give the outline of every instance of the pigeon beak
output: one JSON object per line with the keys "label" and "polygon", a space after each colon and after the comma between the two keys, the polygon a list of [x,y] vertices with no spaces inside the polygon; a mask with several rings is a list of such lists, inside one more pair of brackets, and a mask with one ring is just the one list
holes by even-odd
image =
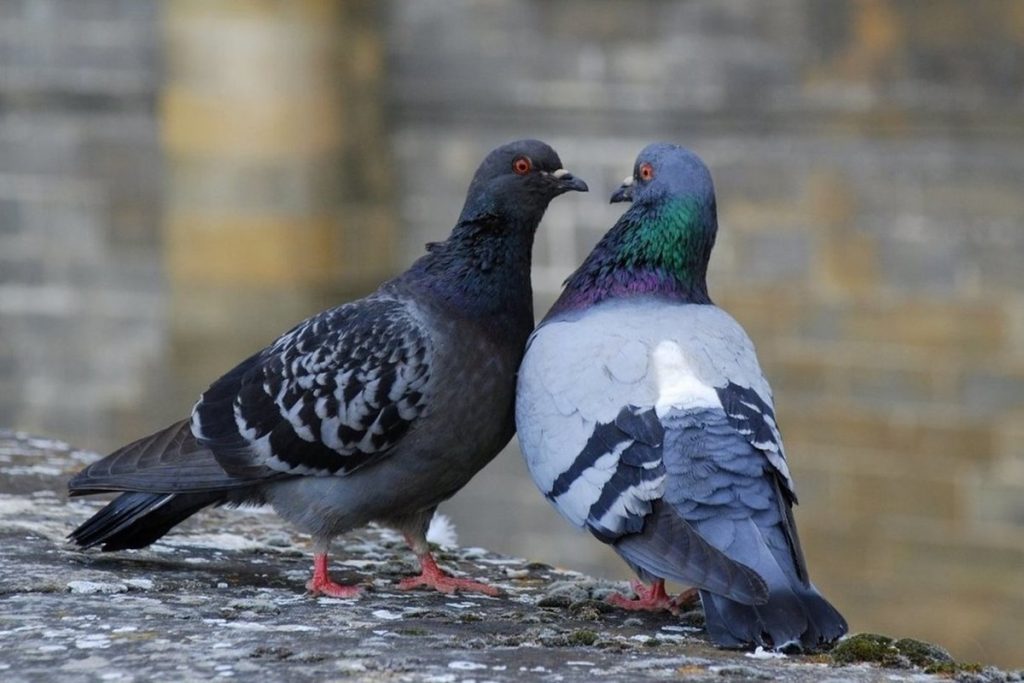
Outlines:
{"label": "pigeon beak", "polygon": [[560,192],[574,191],[587,192],[589,189],[586,183],[582,180],[576,177],[567,170],[563,168],[552,172],[551,176],[556,179]]}
{"label": "pigeon beak", "polygon": [[625,178],[622,184],[612,195],[610,199],[610,203],[627,202],[633,202],[633,184],[634,180],[632,176]]}

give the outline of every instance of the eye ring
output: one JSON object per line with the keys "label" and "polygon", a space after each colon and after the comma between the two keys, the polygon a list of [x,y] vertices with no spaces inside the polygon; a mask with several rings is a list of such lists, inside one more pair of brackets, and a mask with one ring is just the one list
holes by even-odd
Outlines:
{"label": "eye ring", "polygon": [[529,158],[524,156],[519,156],[514,159],[512,166],[513,171],[518,175],[525,175],[532,170],[532,164]]}
{"label": "eye ring", "polygon": [[654,168],[649,162],[645,162],[639,167],[638,172],[639,179],[645,182],[650,181],[654,176]]}

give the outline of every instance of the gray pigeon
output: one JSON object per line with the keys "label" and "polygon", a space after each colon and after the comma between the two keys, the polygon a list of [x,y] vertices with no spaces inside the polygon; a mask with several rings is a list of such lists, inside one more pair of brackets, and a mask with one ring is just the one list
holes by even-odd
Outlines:
{"label": "gray pigeon", "polygon": [[530,265],[535,232],[550,201],[569,190],[586,191],[588,186],[564,169],[555,150],[537,140],[521,140],[498,147],[485,158],[472,180],[460,218],[447,241],[428,245],[426,254],[409,269],[367,297],[320,313],[302,322],[214,382],[195,405],[191,417],[126,446],[81,471],[68,484],[72,496],[114,491],[123,493],[69,535],[77,545],[112,550],[146,547],[197,511],[210,506],[270,503],[279,515],[314,537],[314,572],[306,588],[314,594],[352,598],[360,588],[335,584],[328,575],[327,556],[333,537],[373,521],[401,530],[421,563],[422,575],[401,581],[400,588],[427,586],[446,592],[469,590],[495,594],[494,586],[450,577],[437,568],[424,536],[437,505],[457,492],[508,443],[514,431],[514,377],[533,323]]}
{"label": "gray pigeon", "polygon": [[665,594],[664,578],[699,588],[710,638],[719,646],[816,649],[846,633],[846,622],[810,583],[792,512],[796,497],[774,412],[771,390],[760,369],[752,343],[738,323],[710,301],[705,272],[718,229],[712,177],[701,160],[691,152],[671,144],[654,144],[641,151],[631,176],[611,199],[633,203],[568,280],[560,298],[530,339],[518,381],[516,420],[521,446],[535,483],[564,516],[612,547],[651,587],[635,582],[639,599],[613,598],[613,602],[629,609],[677,609],[682,602]]}

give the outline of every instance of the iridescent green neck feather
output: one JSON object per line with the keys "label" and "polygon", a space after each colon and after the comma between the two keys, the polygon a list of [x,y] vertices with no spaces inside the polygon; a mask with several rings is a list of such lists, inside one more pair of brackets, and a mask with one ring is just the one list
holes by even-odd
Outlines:
{"label": "iridescent green neck feather", "polygon": [[656,202],[635,203],[599,243],[580,267],[567,281],[565,289],[551,313],[591,306],[607,299],[641,296],[658,296],[686,303],[710,304],[706,282],[707,266],[717,229],[716,211],[713,196],[708,202],[692,197],[675,197]]}
{"label": "iridescent green neck feather", "polygon": [[711,244],[708,239],[707,232],[702,224],[706,218],[704,209],[691,200],[674,199],[659,206],[656,211],[645,211],[637,227],[627,233],[620,250],[623,265],[628,268],[655,267],[682,283],[697,284],[704,281]]}

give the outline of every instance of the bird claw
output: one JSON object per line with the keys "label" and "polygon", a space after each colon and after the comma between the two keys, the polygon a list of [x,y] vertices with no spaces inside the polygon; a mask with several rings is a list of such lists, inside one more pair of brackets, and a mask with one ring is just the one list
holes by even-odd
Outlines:
{"label": "bird claw", "polygon": [[424,573],[418,576],[402,579],[398,585],[399,590],[410,590],[422,587],[433,589],[445,594],[452,594],[458,591],[483,593],[492,596],[497,596],[502,593],[497,587],[467,579],[461,579],[442,574],[430,574]]}
{"label": "bird claw", "polygon": [[492,596],[498,596],[503,593],[496,587],[467,579],[457,579],[441,571],[425,571],[416,577],[409,577],[398,582],[398,591],[409,591],[419,588],[428,588],[449,595],[458,591],[464,591],[468,593],[481,593]]}
{"label": "bird claw", "polygon": [[314,569],[312,578],[306,584],[306,588],[312,596],[325,596],[344,599],[358,597],[363,590],[359,586],[339,584],[331,580],[328,571],[328,562],[326,553],[314,553]]}
{"label": "bird claw", "polygon": [[355,598],[360,596],[363,590],[360,586],[339,584],[329,579],[312,579],[308,581],[305,587],[312,597],[323,596],[346,599]]}
{"label": "bird claw", "polygon": [[401,580],[398,585],[398,590],[410,590],[422,587],[436,590],[445,594],[452,594],[458,591],[483,593],[492,596],[498,596],[502,593],[497,587],[468,579],[459,579],[446,574],[436,563],[432,555],[428,552],[420,555],[421,572],[418,576],[410,577]]}
{"label": "bird claw", "polygon": [[633,580],[631,586],[637,597],[630,598],[618,593],[611,594],[607,598],[607,602],[619,608],[634,611],[667,611],[674,615],[691,608],[695,605],[698,599],[698,593],[696,589],[689,589],[672,598],[665,592],[663,582],[656,582],[649,587],[639,581]]}

